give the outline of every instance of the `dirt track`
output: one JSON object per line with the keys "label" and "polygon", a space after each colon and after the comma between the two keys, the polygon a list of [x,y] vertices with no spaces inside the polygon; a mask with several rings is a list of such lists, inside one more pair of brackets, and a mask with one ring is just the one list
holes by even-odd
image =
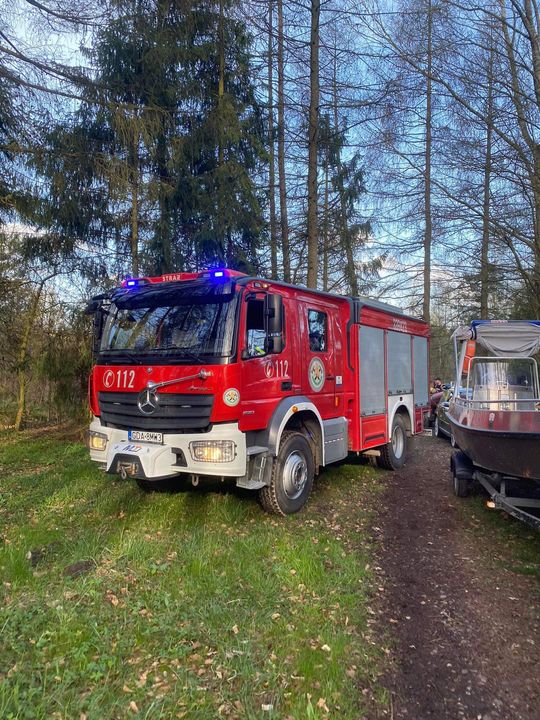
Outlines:
{"label": "dirt track", "polygon": [[391,695],[391,704],[384,716],[394,718],[452,720],[538,720],[540,716],[540,617],[538,584],[535,580],[500,567],[493,559],[493,555],[512,557],[507,548],[496,546],[497,541],[489,530],[482,534],[459,508],[459,503],[471,501],[456,499],[451,492],[449,467],[450,445],[443,440],[419,437],[408,465],[401,472],[388,474],[388,487],[376,530],[381,539],[380,566],[380,592],[378,629],[381,639],[393,638],[391,669],[384,681]]}

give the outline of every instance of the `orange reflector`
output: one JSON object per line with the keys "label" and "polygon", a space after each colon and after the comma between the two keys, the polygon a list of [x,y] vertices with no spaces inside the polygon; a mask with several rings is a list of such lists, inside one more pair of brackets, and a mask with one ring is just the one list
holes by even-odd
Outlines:
{"label": "orange reflector", "polygon": [[490,509],[495,509],[496,507],[496,505],[494,501],[492,500],[487,500],[486,503],[486,507]]}
{"label": "orange reflector", "polygon": [[296,413],[298,411],[298,407],[296,406],[297,405],[293,406],[291,410],[292,410],[293,413]]}

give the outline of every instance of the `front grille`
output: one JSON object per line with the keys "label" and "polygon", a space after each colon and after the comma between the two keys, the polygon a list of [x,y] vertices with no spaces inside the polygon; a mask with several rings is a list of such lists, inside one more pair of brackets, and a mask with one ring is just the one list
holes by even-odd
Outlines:
{"label": "front grille", "polygon": [[200,431],[208,428],[214,400],[214,396],[210,394],[202,395],[188,394],[158,393],[159,403],[153,415],[145,415],[139,410],[138,403],[139,393],[99,392],[98,399],[102,422],[109,426],[124,429],[151,430],[165,432]]}

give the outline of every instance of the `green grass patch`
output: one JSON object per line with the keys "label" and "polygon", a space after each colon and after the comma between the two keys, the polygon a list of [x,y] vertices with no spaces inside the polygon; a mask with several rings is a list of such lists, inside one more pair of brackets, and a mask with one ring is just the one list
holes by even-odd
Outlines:
{"label": "green grass patch", "polygon": [[517,573],[533,576],[540,582],[540,533],[536,532],[524,523],[499,510],[486,508],[485,503],[489,496],[480,493],[459,502],[458,506],[468,519],[474,532],[484,537],[489,536],[493,538],[491,557],[495,564],[506,567]]}
{"label": "green grass patch", "polygon": [[97,471],[81,445],[46,436],[36,437],[2,434],[0,456],[0,717],[4,720],[30,718],[234,718],[359,718],[365,710],[365,687],[374,690],[382,661],[378,648],[368,640],[367,606],[370,583],[369,510],[381,488],[378,474],[370,466],[344,465],[325,472],[317,483],[313,499],[302,514],[282,519],[263,514],[254,497],[218,489],[145,494],[133,483],[119,481]]}

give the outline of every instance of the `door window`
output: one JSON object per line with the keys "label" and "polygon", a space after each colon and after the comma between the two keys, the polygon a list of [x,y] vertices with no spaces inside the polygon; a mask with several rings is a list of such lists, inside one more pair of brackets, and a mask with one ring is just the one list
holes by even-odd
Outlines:
{"label": "door window", "polygon": [[260,299],[250,299],[247,304],[246,323],[246,346],[248,357],[259,357],[266,354],[265,343],[266,335],[264,325],[264,300]]}
{"label": "door window", "polygon": [[309,347],[311,352],[326,352],[328,347],[327,336],[327,315],[326,313],[314,310],[308,310],[308,319]]}

